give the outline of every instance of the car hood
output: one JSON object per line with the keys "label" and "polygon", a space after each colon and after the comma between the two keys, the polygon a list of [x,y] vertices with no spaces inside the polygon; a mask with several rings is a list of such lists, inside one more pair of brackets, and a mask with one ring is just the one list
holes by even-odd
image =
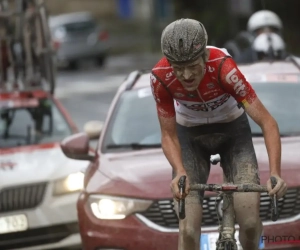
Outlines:
{"label": "car hood", "polygon": [[22,147],[11,149],[0,150],[0,173],[1,171],[0,183],[1,187],[15,185],[19,185],[36,182],[47,181],[62,178],[70,174],[81,170],[87,167],[88,162],[84,161],[85,162],[68,159],[62,152],[59,144],[49,144],[45,145],[40,145],[36,146]]}
{"label": "car hood", "polygon": [[[88,193],[99,193],[111,195],[124,196],[139,198],[163,198],[170,197],[170,184],[172,176],[172,169],[161,150],[145,150],[139,152],[111,154],[102,154],[100,157],[100,168],[95,173],[89,182],[86,188]],[[300,156],[299,152],[300,144],[300,138],[289,138],[287,139],[282,139],[282,178],[286,181],[289,186],[298,186],[300,175]],[[268,156],[263,138],[253,138],[254,143],[259,165],[261,184],[265,184],[270,176],[269,171]],[[212,165],[208,183],[222,183],[223,179],[222,170],[219,165]]]}
{"label": "car hood", "polygon": [[131,196],[144,197],[151,196],[170,197],[170,190],[169,185],[172,178],[172,169],[161,150],[145,150],[138,152],[123,154],[118,154],[100,155],[100,168],[95,173],[89,182],[86,188],[87,192],[91,193],[98,192],[109,194],[124,196]]}

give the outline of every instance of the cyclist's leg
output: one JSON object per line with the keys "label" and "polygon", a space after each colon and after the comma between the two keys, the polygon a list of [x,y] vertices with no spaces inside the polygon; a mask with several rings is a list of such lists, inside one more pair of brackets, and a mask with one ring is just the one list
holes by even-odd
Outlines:
{"label": "cyclist's leg", "polygon": [[[193,142],[194,135],[189,128],[181,127],[183,126],[178,125],[178,135],[181,146],[182,157],[184,166],[186,170],[190,183],[206,183],[207,181],[210,169],[209,154],[202,149],[197,143]],[[179,221],[179,235],[178,250],[184,250],[188,249],[191,250],[200,250],[201,221],[202,223],[202,201],[204,192],[190,191],[189,195],[186,197],[185,202],[186,218]],[[178,204],[176,200],[174,201],[175,210],[178,216]],[[174,178],[174,172],[173,175]]]}
{"label": "cyclist's leg", "polygon": [[[237,184],[246,183],[251,183],[260,184],[259,174],[257,161],[252,141],[251,131],[249,125],[246,115],[244,113],[238,120],[232,128],[233,131],[231,140],[226,148],[221,155],[221,163],[227,180],[230,180]],[[259,213],[260,201],[260,193],[236,193],[234,196],[234,206],[236,214],[236,220],[240,227],[239,238],[244,250],[253,250],[258,249],[259,240],[262,230],[262,225]]]}

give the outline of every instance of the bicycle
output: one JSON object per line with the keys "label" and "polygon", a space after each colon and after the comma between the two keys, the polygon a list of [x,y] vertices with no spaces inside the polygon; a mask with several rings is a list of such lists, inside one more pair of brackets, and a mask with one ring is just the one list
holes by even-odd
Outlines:
{"label": "bicycle", "polygon": [[[48,12],[44,0],[14,0],[14,4],[12,0],[0,0],[0,19],[4,25],[1,25],[0,42],[6,46],[2,51],[6,50],[6,54],[0,52],[1,80],[0,88],[6,90],[9,82],[8,76],[9,65],[12,69],[14,78],[12,81],[14,87],[21,85],[23,89],[27,89],[31,87],[36,87],[41,88],[42,84],[52,94],[54,94],[56,69],[53,58],[54,52],[51,40],[50,29],[48,23]],[[10,10],[12,6],[14,9]],[[3,62],[6,62],[5,66]]]}
{"label": "bicycle", "polygon": [[[218,239],[216,243],[216,250],[238,250],[235,237],[235,226],[233,200],[233,194],[236,192],[268,192],[267,187],[265,186],[254,184],[234,184],[231,182],[220,184],[190,184],[190,190],[205,191],[209,191],[219,193],[223,200],[222,210],[223,212],[223,217],[221,225],[219,225],[219,235]],[[278,202],[275,194],[274,196],[270,197],[272,201],[271,206],[271,217],[272,221],[277,221],[278,217]],[[181,220],[185,218],[185,199],[180,199],[178,205],[179,217]],[[179,182],[179,189],[181,194],[183,194],[185,187],[186,176],[181,176]],[[276,178],[272,176],[271,178],[272,188],[274,188],[277,182]],[[215,164],[219,161],[211,158],[211,163]]]}

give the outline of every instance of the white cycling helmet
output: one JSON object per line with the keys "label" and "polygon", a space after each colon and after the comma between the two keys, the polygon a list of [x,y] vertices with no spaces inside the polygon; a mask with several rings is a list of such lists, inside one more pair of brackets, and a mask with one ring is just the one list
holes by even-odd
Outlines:
{"label": "white cycling helmet", "polygon": [[259,35],[255,38],[255,39],[252,46],[255,51],[259,53],[262,53],[267,56],[269,55],[274,57],[279,58],[284,54],[286,46],[283,40],[278,34],[274,33],[263,33]]}
{"label": "white cycling helmet", "polygon": [[279,30],[280,31],[283,27],[282,22],[278,15],[271,11],[267,10],[261,10],[256,12],[249,18],[247,28],[249,32],[253,32],[260,28],[267,27],[273,27]]}

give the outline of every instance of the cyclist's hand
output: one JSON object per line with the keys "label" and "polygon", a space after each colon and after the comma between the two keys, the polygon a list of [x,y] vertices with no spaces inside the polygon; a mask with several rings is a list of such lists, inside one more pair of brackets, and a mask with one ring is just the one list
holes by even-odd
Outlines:
{"label": "cyclist's hand", "polygon": [[269,179],[267,183],[267,185],[268,191],[270,196],[276,194],[276,198],[278,199],[282,198],[285,194],[287,190],[287,184],[284,182],[285,181],[278,176],[276,176],[272,175],[276,178],[277,182],[276,186],[272,189],[271,180]]}
{"label": "cyclist's hand", "polygon": [[[190,191],[189,180],[187,176],[186,172],[179,172],[172,181],[170,186],[172,190],[173,194],[173,196],[177,201],[181,199],[186,197]],[[180,195],[178,183],[181,176],[185,176],[184,175],[186,176],[186,182],[185,191],[182,196]]]}

